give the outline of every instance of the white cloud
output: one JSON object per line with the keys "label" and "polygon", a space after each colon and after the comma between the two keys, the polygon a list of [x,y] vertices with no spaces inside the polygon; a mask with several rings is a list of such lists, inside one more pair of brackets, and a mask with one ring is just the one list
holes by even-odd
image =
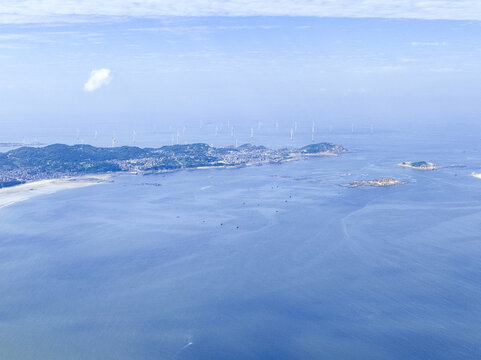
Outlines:
{"label": "white cloud", "polygon": [[463,70],[459,69],[450,67],[444,67],[440,68],[435,68],[429,69],[430,72],[445,73],[451,73],[460,72]]}
{"label": "white cloud", "polygon": [[406,66],[392,65],[386,65],[382,66],[378,66],[362,67],[355,68],[348,70],[348,72],[361,73],[389,73],[398,72],[406,70]]}
{"label": "white cloud", "polygon": [[406,63],[413,63],[418,61],[418,59],[409,57],[404,57],[400,59],[401,62]]}
{"label": "white cloud", "polygon": [[477,0],[327,0],[111,0],[107,1],[89,0],[9,0],[0,2],[0,23],[56,22],[61,21],[73,21],[92,20],[94,16],[143,17],[178,16],[254,16],[258,15],[273,16],[287,15],[292,16],[345,17],[412,18],[428,19],[481,20],[481,1]]}
{"label": "white cloud", "polygon": [[103,69],[94,70],[92,71],[88,80],[84,85],[84,91],[89,92],[91,92],[97,90],[101,87],[110,83],[111,79],[110,73],[110,69],[102,68]]}
{"label": "white cloud", "polygon": [[415,47],[419,46],[432,47],[442,46],[446,46],[446,42],[411,42],[411,46],[415,46]]}

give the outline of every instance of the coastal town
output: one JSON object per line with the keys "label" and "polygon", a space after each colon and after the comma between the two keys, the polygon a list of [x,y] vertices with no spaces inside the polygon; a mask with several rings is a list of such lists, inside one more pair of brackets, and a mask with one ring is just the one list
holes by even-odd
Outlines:
{"label": "coastal town", "polygon": [[217,148],[206,144],[191,144],[166,146],[159,148],[119,147],[113,148],[102,148],[89,145],[68,145],[58,144],[41,147],[23,147],[0,154],[0,187],[8,187],[34,181],[92,174],[125,172],[138,173],[148,173],[188,169],[216,167],[236,167],[276,163],[297,160],[310,156],[336,156],[347,151],[343,146],[327,143],[319,143],[305,146],[301,148],[287,148],[276,150],[249,144],[239,146],[221,147]]}

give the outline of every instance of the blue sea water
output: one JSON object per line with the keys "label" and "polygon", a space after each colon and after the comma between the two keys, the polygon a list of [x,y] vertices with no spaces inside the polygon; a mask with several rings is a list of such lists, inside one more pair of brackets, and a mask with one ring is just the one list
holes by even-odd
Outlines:
{"label": "blue sea water", "polygon": [[[480,148],[475,136],[445,134],[437,137],[394,134],[332,135],[330,140],[347,147],[351,151],[339,157],[314,158],[303,161],[247,168],[186,171],[146,176],[118,176],[112,183],[59,192],[0,209],[0,358],[17,360],[140,359],[479,359],[481,352],[481,181],[468,175],[481,168]],[[337,185],[387,176],[405,180],[408,184],[383,188],[346,188]],[[430,160],[442,165],[463,164],[465,168],[454,167],[425,172],[395,166],[402,160]]]}

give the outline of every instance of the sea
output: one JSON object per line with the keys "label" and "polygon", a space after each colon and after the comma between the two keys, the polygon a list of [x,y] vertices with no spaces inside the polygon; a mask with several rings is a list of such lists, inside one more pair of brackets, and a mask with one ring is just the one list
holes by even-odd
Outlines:
{"label": "sea", "polygon": [[[475,133],[374,131],[352,131],[326,133],[315,140],[341,144],[350,151],[337,157],[312,158],[294,162],[230,169],[188,170],[161,174],[116,176],[108,183],[41,196],[0,209],[0,360],[26,360],[301,359],[400,359],[481,359],[481,180],[469,175],[481,169],[481,143]],[[260,144],[276,147],[310,144],[310,132],[306,127],[304,136],[290,141],[287,133],[251,139]],[[352,182],[392,176],[407,183],[389,187],[342,187]],[[443,167],[434,171],[418,171],[397,166],[398,161],[431,161]],[[212,135],[204,141],[227,144],[229,134],[221,141]]]}

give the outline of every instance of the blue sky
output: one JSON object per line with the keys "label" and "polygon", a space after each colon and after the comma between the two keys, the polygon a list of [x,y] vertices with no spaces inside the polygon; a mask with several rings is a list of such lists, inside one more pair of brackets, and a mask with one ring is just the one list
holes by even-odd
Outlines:
{"label": "blue sky", "polygon": [[[337,123],[361,122],[388,125],[476,122],[479,113],[481,36],[481,6],[473,1],[345,1],[341,7],[336,1],[175,1],[113,1],[104,6],[92,1],[37,1],[29,0],[0,5],[0,116],[7,129],[41,129],[116,127],[182,126],[200,121],[230,121],[248,124],[260,121],[327,121]],[[100,72],[86,85],[95,70]]]}

